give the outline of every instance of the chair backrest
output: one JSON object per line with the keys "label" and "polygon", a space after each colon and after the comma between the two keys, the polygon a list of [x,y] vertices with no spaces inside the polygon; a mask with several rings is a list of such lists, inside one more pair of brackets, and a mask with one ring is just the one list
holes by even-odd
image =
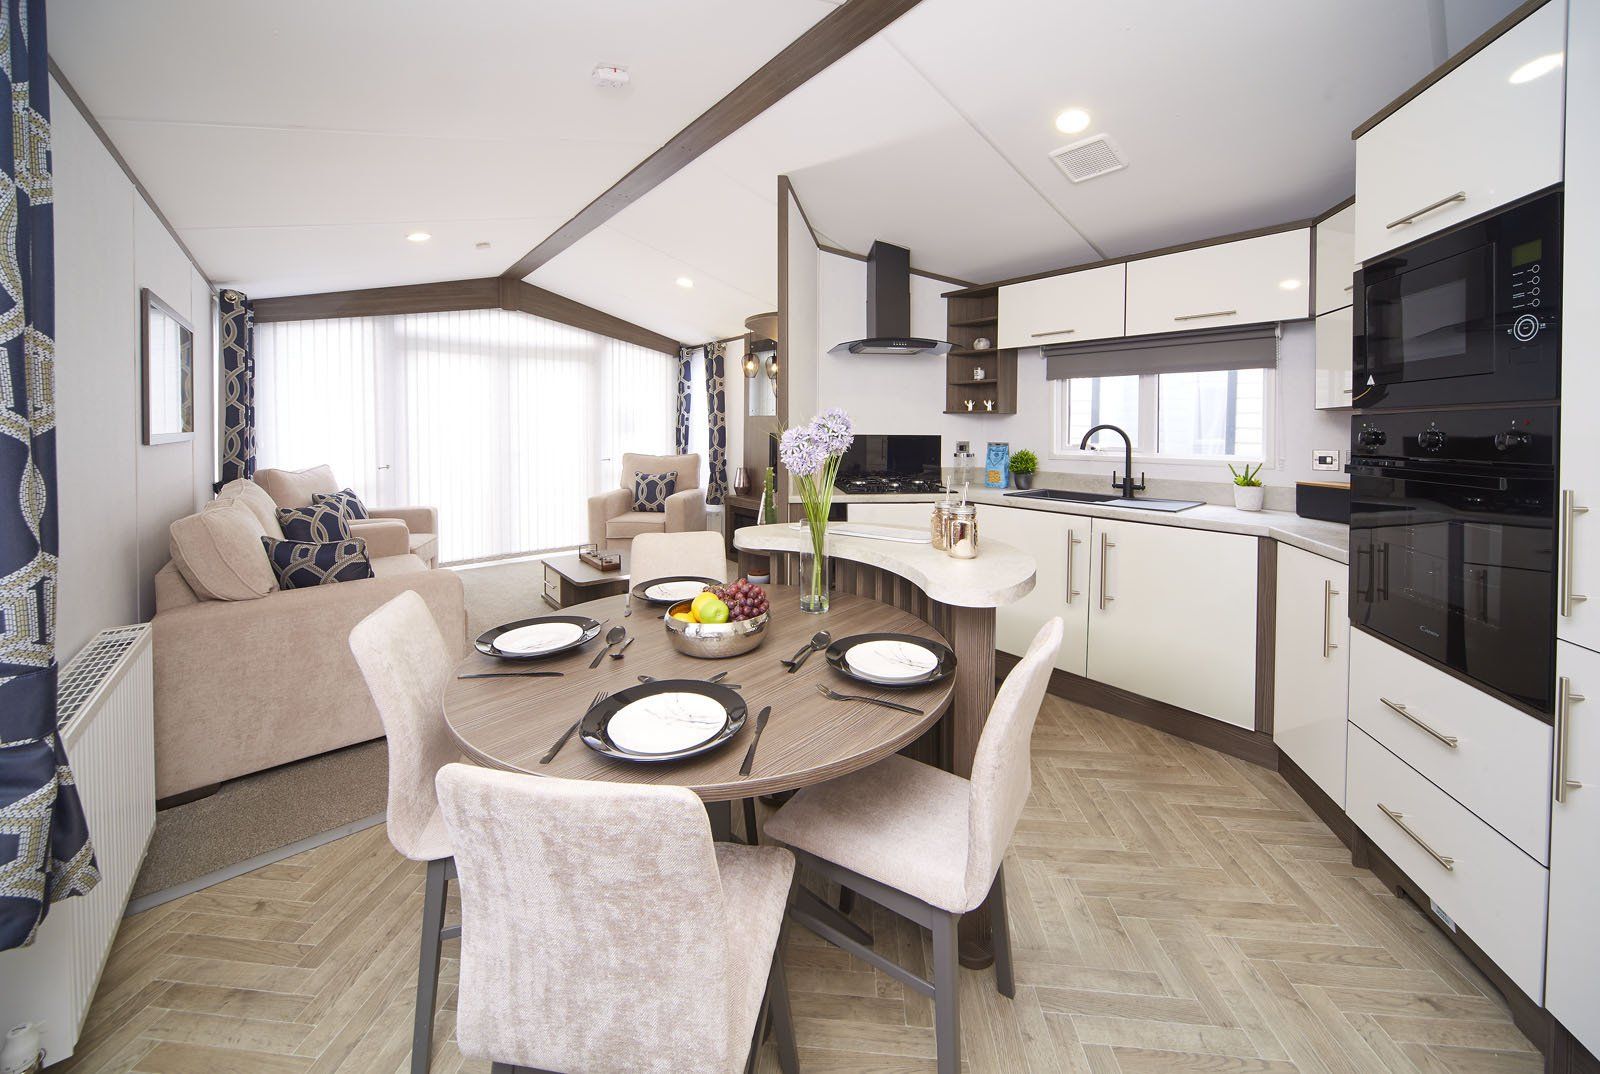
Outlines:
{"label": "chair backrest", "polygon": [[694,575],[727,581],[727,559],[724,538],[720,533],[708,531],[673,533],[641,533],[633,538],[629,550],[629,568],[630,586],[652,579],[676,575]]}
{"label": "chair backrest", "polygon": [[1063,635],[1063,622],[1058,616],[1043,624],[1023,658],[1007,675],[996,696],[975,753],[969,795],[969,843],[965,890],[972,908],[984,899],[1002,860],[1031,789],[1030,739]]}
{"label": "chair backrest", "polygon": [[330,466],[324,464],[303,470],[293,471],[267,468],[256,471],[253,481],[269,494],[279,508],[294,508],[310,506],[313,494],[338,492],[341,488]]}
{"label": "chair backrest", "polygon": [[456,1038],[468,1057],[551,1071],[728,1072],[735,1064],[730,995],[727,916],[707,815],[699,799],[687,788],[563,780],[452,764],[437,777],[439,802],[453,843],[462,901],[462,945]]}
{"label": "chair backrest", "polygon": [[462,756],[444,722],[442,701],[453,663],[449,650],[423,599],[414,591],[405,591],[370,614],[352,629],[349,643],[385,728],[388,750],[388,835],[397,850],[416,861],[431,857],[422,837],[436,807],[435,776],[440,768]]}
{"label": "chair backrest", "polygon": [[678,455],[654,455],[623,453],[621,460],[619,478],[620,487],[633,490],[634,472],[656,474],[675,471],[677,475],[675,487],[679,492],[700,487],[701,458],[698,453]]}

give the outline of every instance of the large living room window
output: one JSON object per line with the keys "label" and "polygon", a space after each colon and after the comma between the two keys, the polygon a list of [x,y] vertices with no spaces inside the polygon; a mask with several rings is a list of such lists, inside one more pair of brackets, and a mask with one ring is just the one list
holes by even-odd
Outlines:
{"label": "large living room window", "polygon": [[614,462],[623,452],[666,453],[671,451],[675,364],[672,356],[516,311],[482,310],[378,317],[264,323],[255,327],[258,465],[297,469],[326,462],[370,504],[421,503],[440,508],[442,561],[459,562],[573,546],[587,539],[586,497],[618,481]]}

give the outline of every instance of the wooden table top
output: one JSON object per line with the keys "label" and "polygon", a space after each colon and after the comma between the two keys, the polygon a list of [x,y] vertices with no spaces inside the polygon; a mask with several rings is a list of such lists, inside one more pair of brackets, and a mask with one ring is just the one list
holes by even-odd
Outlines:
{"label": "wooden table top", "polygon": [[[720,660],[695,659],[673,650],[657,608],[637,601],[631,616],[624,618],[624,595],[578,604],[562,611],[607,620],[596,640],[574,652],[540,661],[501,661],[473,651],[457,666],[455,674],[497,670],[552,670],[566,673],[560,678],[450,679],[444,698],[445,721],[468,758],[491,767],[568,778],[687,786],[707,801],[735,800],[808,786],[863,768],[903,748],[934,724],[950,702],[955,677],[915,689],[883,689],[848,678],[830,667],[820,652],[811,656],[799,672],[789,675],[779,660],[792,656],[817,630],[828,629],[835,640],[866,632],[899,632],[949,643],[937,630],[906,612],[864,597],[835,593],[828,613],[813,616],[798,610],[799,591],[791,586],[768,586],[772,616],[762,645],[743,656]],[[638,676],[705,679],[723,670],[740,687],[750,713],[744,729],[716,751],[680,762],[637,764],[613,760],[591,751],[575,734],[549,766],[537,763],[564,730],[583,713],[598,690],[613,692],[638,683]],[[592,672],[588,667],[610,627],[621,624],[636,638],[621,661],[607,658]],[[843,692],[881,697],[923,710],[921,717],[866,703],[830,701],[816,691],[819,683]],[[738,775],[760,708],[771,704],[772,712],[749,778]]]}
{"label": "wooden table top", "polygon": [[629,578],[629,563],[627,550],[619,552],[621,559],[620,568],[615,571],[602,571],[586,562],[576,553],[549,557],[544,560],[545,565],[559,574],[572,584],[581,587],[625,580]]}

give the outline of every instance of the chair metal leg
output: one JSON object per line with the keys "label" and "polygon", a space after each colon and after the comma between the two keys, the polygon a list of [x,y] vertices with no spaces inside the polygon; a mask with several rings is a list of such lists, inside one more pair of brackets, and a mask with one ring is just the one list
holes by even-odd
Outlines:
{"label": "chair metal leg", "polygon": [[995,957],[994,965],[998,992],[1009,998],[1015,998],[1015,984],[1003,872],[1003,865],[996,873],[989,896]]}
{"label": "chair metal leg", "polygon": [[856,894],[854,891],[846,887],[841,886],[837,906],[840,913],[847,916],[851,913],[855,904]]}
{"label": "chair metal leg", "polygon": [[936,1056],[938,1074],[959,1074],[960,1061],[959,984],[959,928],[961,914],[949,914],[934,922],[931,929],[933,941]]}
{"label": "chair metal leg", "polygon": [[787,922],[780,932],[778,944],[775,948],[769,973],[768,996],[773,1034],[776,1040],[777,1057],[782,1074],[798,1074],[799,1069],[794,1030],[782,954],[787,927]]}
{"label": "chair metal leg", "polygon": [[751,846],[759,846],[759,835],[756,810],[754,799],[743,799],[743,813],[745,842]]}
{"label": "chair metal leg", "polygon": [[411,1063],[412,1074],[427,1074],[430,1068],[434,1021],[436,1012],[442,937],[451,861],[447,858],[428,862],[422,923]]}

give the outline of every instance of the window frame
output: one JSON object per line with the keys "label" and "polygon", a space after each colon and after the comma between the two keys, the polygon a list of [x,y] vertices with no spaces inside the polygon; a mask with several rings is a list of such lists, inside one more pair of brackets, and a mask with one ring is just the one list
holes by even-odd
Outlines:
{"label": "window frame", "polygon": [[[1279,407],[1277,369],[1264,369],[1262,455],[1200,455],[1163,452],[1150,443],[1159,436],[1159,373],[1139,373],[1139,438],[1133,445],[1133,459],[1151,464],[1224,467],[1229,464],[1260,464],[1268,471],[1279,469],[1277,442],[1277,415]],[[1092,376],[1052,380],[1052,419],[1050,459],[1063,461],[1120,463],[1123,456],[1121,449],[1081,449],[1068,441],[1070,421],[1070,387],[1074,381],[1098,379]]]}

